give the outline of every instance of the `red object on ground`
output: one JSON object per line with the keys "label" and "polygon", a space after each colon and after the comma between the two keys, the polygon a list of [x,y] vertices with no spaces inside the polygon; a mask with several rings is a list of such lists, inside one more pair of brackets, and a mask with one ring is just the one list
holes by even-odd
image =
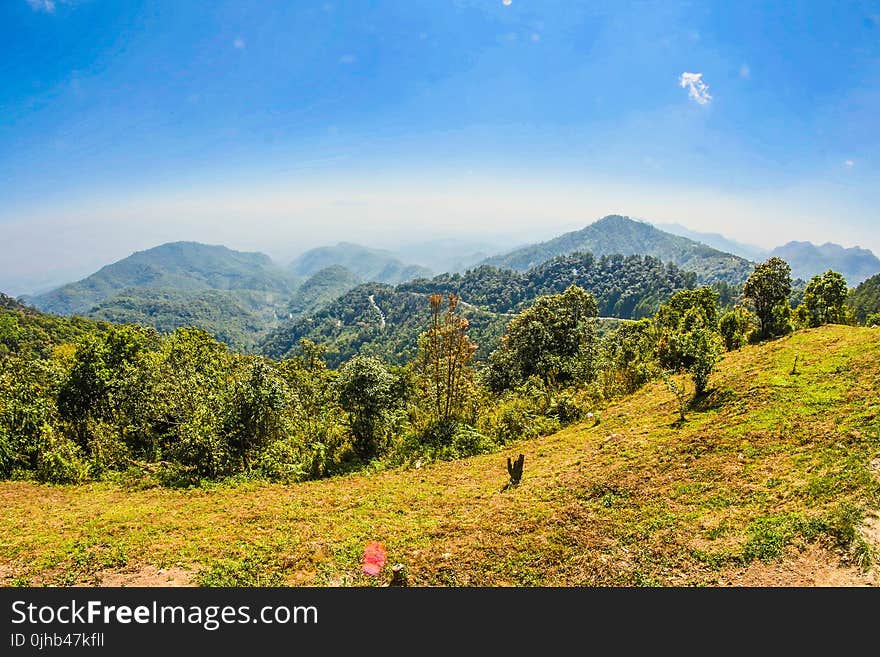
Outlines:
{"label": "red object on ground", "polygon": [[376,541],[370,541],[367,545],[364,552],[362,569],[365,575],[375,576],[379,574],[386,562],[387,553],[383,544]]}

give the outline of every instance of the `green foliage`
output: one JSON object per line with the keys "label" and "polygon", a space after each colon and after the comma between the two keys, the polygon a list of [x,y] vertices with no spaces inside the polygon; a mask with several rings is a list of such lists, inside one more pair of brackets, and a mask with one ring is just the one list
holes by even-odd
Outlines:
{"label": "green foliage", "polygon": [[758,264],[744,286],[743,295],[753,303],[759,322],[759,336],[763,338],[776,337],[791,332],[789,298],[792,291],[791,268],[785,261],[777,257],[772,257],[764,263]]}
{"label": "green foliage", "polygon": [[719,331],[724,341],[725,349],[729,351],[737,350],[748,343],[749,337],[755,327],[755,319],[752,313],[747,309],[741,306],[738,306],[733,309],[723,314],[719,320]]}
{"label": "green foliage", "polygon": [[415,364],[418,384],[423,403],[437,425],[444,426],[462,420],[468,405],[467,400],[474,390],[474,375],[472,362],[477,346],[468,336],[469,322],[457,313],[459,299],[451,293],[447,298],[447,310],[442,312],[443,297],[439,294],[432,294],[429,298],[431,313],[430,329],[419,337],[419,355]]}
{"label": "green foliage", "polygon": [[719,359],[723,348],[721,337],[718,332],[718,322],[717,293],[708,286],[695,290],[682,291],[675,294],[670,301],[662,306],[655,317],[655,325],[658,336],[658,358],[661,368],[674,372],[688,371],[693,378],[696,396],[700,396],[705,392],[709,377]]}
{"label": "green foliage", "polygon": [[213,246],[190,242],[174,242],[136,253],[108,266],[81,281],[69,284],[33,299],[34,305],[41,310],[64,315],[83,314],[102,302],[131,288],[171,290],[183,293],[217,290],[256,291],[266,296],[279,295],[287,296],[296,287],[295,279],[276,266],[264,254],[239,252],[220,246]]}
{"label": "green foliage", "polygon": [[694,287],[696,275],[650,257],[609,255],[597,259],[588,253],[576,253],[555,258],[524,273],[484,266],[459,274],[444,274],[431,279],[419,279],[393,287],[369,283],[353,289],[319,311],[273,331],[261,343],[261,352],[276,359],[288,356],[302,337],[328,345],[327,361],[334,368],[355,354],[374,355],[400,365],[414,359],[418,336],[430,322],[430,310],[423,300],[430,294],[456,294],[461,300],[458,312],[469,321],[469,335],[480,345],[476,357],[484,359],[495,349],[511,316],[532,304],[538,296],[561,293],[573,285],[589,290],[596,297],[598,314],[607,317],[649,317],[674,291]]}
{"label": "green foliage", "polygon": [[362,356],[356,356],[341,367],[336,384],[340,406],[347,412],[349,425],[353,439],[353,447],[358,456],[364,459],[369,459],[381,454],[383,447],[384,430],[387,424],[389,416],[396,407],[398,401],[395,395],[396,379],[378,358]]}
{"label": "green foliage", "polygon": [[590,252],[598,256],[617,254],[629,255],[646,254],[696,273],[703,284],[721,281],[736,284],[747,279],[751,264],[743,258],[719,251],[698,242],[662,231],[649,224],[618,215],[609,215],[581,230],[568,233],[547,242],[521,248],[505,255],[488,258],[486,264],[523,271],[557,256],[577,252]]}
{"label": "green foliage", "polygon": [[632,393],[646,383],[660,375],[657,350],[657,337],[653,320],[644,319],[636,322],[626,322],[606,334],[600,342],[599,377],[603,395],[608,398]]}
{"label": "green foliage", "polygon": [[344,267],[338,265],[334,265],[319,270],[312,275],[297,289],[289,306],[289,312],[291,316],[301,316],[313,312],[330,303],[362,282],[360,278]]}
{"label": "green foliage", "polygon": [[[864,281],[854,289],[850,291],[847,301],[847,305],[854,313],[858,322],[863,323],[868,326],[879,323],[875,319],[880,313],[880,272],[878,274]],[[870,317],[875,321],[868,321]]]}
{"label": "green foliage", "polygon": [[500,346],[491,356],[489,382],[492,389],[501,390],[518,385],[534,375],[549,384],[587,383],[595,376],[596,340],[594,321],[597,314],[596,302],[593,296],[579,287],[571,286],[563,293],[539,297],[532,306],[511,320]]}
{"label": "green foliage", "polygon": [[551,433],[559,428],[562,424],[558,419],[545,416],[541,413],[541,406],[535,399],[528,396],[508,394],[500,399],[498,403],[487,409],[480,415],[478,429],[484,434],[488,436],[497,444],[502,446],[515,440],[530,439]]}
{"label": "green foliage", "polygon": [[0,293],[0,360],[7,356],[16,355],[27,358],[50,358],[55,348],[63,344],[75,342],[86,335],[101,332],[109,327],[106,323],[98,323],[77,317],[65,318],[40,313]]}
{"label": "green foliage", "polygon": [[233,458],[239,459],[246,470],[257,452],[281,438],[285,428],[283,414],[288,396],[285,382],[274,370],[269,363],[260,358],[254,358],[241,366],[233,379],[227,402],[223,430]]}
{"label": "green foliage", "polygon": [[41,442],[37,454],[35,473],[37,478],[43,482],[60,484],[79,483],[85,480],[88,476],[88,467],[81,457],[81,451],[74,442],[63,436],[58,434],[48,425],[42,425]]}
{"label": "green foliage", "polygon": [[840,273],[830,270],[821,275],[815,275],[808,284],[805,291],[802,305],[798,307],[798,314],[802,322],[811,327],[816,327],[826,324],[843,324],[848,323],[846,304],[848,292],[846,281]]}

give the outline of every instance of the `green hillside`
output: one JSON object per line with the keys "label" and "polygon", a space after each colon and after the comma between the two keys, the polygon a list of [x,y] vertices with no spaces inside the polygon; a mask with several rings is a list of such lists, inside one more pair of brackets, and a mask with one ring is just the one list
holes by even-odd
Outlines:
{"label": "green hillside", "polygon": [[341,242],[333,246],[320,247],[310,250],[296,258],[289,266],[289,271],[300,277],[309,277],[321,270],[333,266],[342,266],[362,280],[367,281],[394,284],[420,277],[431,275],[431,271],[422,266],[404,263],[389,251],[365,247],[357,244]]}
{"label": "green hillside", "polygon": [[444,274],[431,279],[418,279],[396,286],[368,284],[354,288],[317,312],[275,329],[261,344],[261,352],[277,359],[293,352],[302,337],[328,346],[327,361],[334,367],[357,353],[379,355],[395,363],[404,363],[415,355],[417,338],[429,321],[428,295],[435,292],[460,295],[462,302],[462,313],[470,321],[469,334],[478,344],[478,357],[485,358],[495,347],[510,317],[541,295],[561,292],[571,285],[581,286],[596,295],[600,317],[635,318],[648,316],[676,290],[691,288],[697,283],[695,275],[650,257],[632,256],[610,256],[596,259],[590,254],[579,253],[556,258],[524,273],[482,266],[462,274]]}
{"label": "green hillside", "polygon": [[[502,453],[291,485],[248,483],[197,489],[133,489],[110,483],[59,487],[12,481],[0,482],[0,578],[4,583],[55,584],[372,585],[388,583],[390,564],[402,563],[413,585],[801,585],[860,585],[878,581],[870,570],[878,539],[880,428],[880,343],[876,329],[829,326],[728,354],[714,375],[708,398],[677,424],[672,396],[660,382],[598,410],[601,421],[579,422],[556,434],[508,445]],[[377,579],[364,576],[359,565],[366,542],[381,540],[388,548],[388,566]],[[518,487],[504,491],[506,456],[525,454],[524,478]]]}
{"label": "green hillside", "polygon": [[858,320],[863,323],[867,320],[869,316],[880,314],[880,273],[863,282],[850,292],[848,300],[848,304],[853,310]]}
{"label": "green hillside", "polygon": [[264,254],[240,252],[221,246],[213,246],[191,242],[173,242],[135,253],[102,269],[86,278],[33,298],[29,301],[38,309],[56,314],[67,315],[88,313],[92,308],[125,290],[136,288],[173,290],[179,293],[209,290],[243,291],[256,292],[263,295],[265,305],[270,306],[278,300],[287,297],[296,286],[296,279],[277,266]]}
{"label": "green hillside", "polygon": [[30,358],[48,358],[56,346],[75,342],[84,336],[105,329],[107,325],[78,317],[62,317],[45,314],[27,306],[0,292],[0,358],[8,354],[16,354]]}
{"label": "green hillside", "polygon": [[301,285],[295,292],[288,309],[289,316],[296,317],[312,312],[329,303],[358,285],[362,282],[360,278],[347,269],[339,265],[332,265],[316,272]]}
{"label": "green hillside", "polygon": [[485,264],[525,271],[554,257],[579,251],[592,253],[597,256],[617,254],[630,255],[649,255],[697,274],[701,283],[725,282],[736,284],[743,282],[752,271],[752,264],[746,259],[722,252],[690,239],[665,232],[649,224],[618,215],[609,215],[580,230],[567,233],[549,241],[520,248],[509,253],[486,259]]}

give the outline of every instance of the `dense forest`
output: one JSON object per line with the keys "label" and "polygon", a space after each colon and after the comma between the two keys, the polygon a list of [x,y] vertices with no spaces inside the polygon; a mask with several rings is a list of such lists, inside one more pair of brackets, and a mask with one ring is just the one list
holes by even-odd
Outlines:
{"label": "dense forest", "polygon": [[328,362],[335,366],[357,353],[377,355],[399,364],[414,357],[417,337],[426,321],[428,312],[422,301],[427,293],[454,294],[461,298],[461,313],[469,319],[472,333],[480,346],[478,355],[485,358],[494,348],[509,317],[542,295],[561,292],[571,285],[583,287],[595,295],[599,316],[629,319],[650,316],[674,291],[694,287],[696,276],[648,256],[608,256],[597,259],[590,254],[578,253],[556,258],[524,273],[484,266],[459,274],[444,274],[431,279],[419,279],[393,287],[379,284],[367,284],[353,289],[319,311],[273,331],[260,345],[263,354],[277,358],[291,352],[303,337],[326,345]]}
{"label": "dense forest", "polygon": [[848,304],[854,313],[858,321],[870,325],[880,325],[880,273],[862,282],[849,293]]}
{"label": "dense forest", "polygon": [[617,254],[630,255],[649,255],[697,274],[699,281],[704,284],[723,282],[734,284],[742,284],[751,272],[752,264],[746,259],[719,251],[699,242],[663,231],[647,223],[616,215],[610,215],[580,230],[567,233],[547,242],[524,247],[503,255],[486,259],[485,264],[525,271],[556,256],[579,252],[590,252],[597,256]]}
{"label": "dense forest", "polygon": [[[652,379],[664,379],[681,416],[710,389],[713,369],[725,351],[785,335],[798,328],[853,321],[844,278],[833,271],[810,279],[798,309],[791,309],[791,268],[777,257],[756,266],[742,289],[742,304],[725,311],[712,287],[689,288],[691,277],[650,258],[599,258],[581,255],[560,258],[522,277],[488,267],[478,269],[422,292],[375,284],[363,286],[322,320],[315,337],[341,323],[351,326],[370,314],[373,329],[380,331],[391,321],[404,321],[408,328],[391,347],[406,357],[396,363],[369,353],[375,345],[355,331],[348,335],[353,355],[330,367],[322,341],[303,338],[277,358],[235,352],[203,329],[183,327],[164,335],[151,328],[47,315],[0,296],[0,476],[58,482],[111,478],[139,486],[189,486],[229,477],[252,477],[283,481],[309,479],[364,468],[490,452],[513,440],[550,433],[596,410],[602,402],[632,392]],[[572,280],[586,272],[602,283],[601,273],[610,271],[652,273],[672,288],[681,284],[650,316],[599,332],[597,320],[602,304],[618,304],[628,285],[597,285],[608,296],[602,301]],[[507,298],[493,313],[466,304],[455,292],[446,293],[449,281],[462,283],[458,291],[482,289],[469,283],[473,278],[527,291]],[[503,336],[488,350],[479,343],[495,330]]]}

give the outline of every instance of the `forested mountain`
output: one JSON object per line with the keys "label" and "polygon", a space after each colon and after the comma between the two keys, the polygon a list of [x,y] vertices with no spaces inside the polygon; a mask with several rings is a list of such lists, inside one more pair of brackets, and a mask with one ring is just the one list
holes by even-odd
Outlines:
{"label": "forested mountain", "polygon": [[241,351],[250,351],[257,340],[271,327],[278,323],[272,304],[265,304],[265,294],[258,292],[248,291],[206,290],[182,291],[166,288],[128,288],[109,299],[100,303],[85,314],[89,318],[121,324],[138,324],[152,327],[163,333],[168,333],[179,327],[196,326],[205,330],[234,349]]}
{"label": "forested mountain", "polygon": [[83,314],[124,290],[135,288],[162,288],[181,293],[209,290],[246,291],[262,294],[264,305],[271,305],[280,299],[288,297],[296,285],[296,278],[274,264],[265,254],[234,251],[223,246],[214,246],[191,242],[174,242],[137,252],[85,278],[29,300],[38,309],[62,315]]}
{"label": "forested mountain", "polygon": [[346,268],[339,265],[334,265],[317,271],[296,290],[288,309],[290,318],[312,312],[334,300],[363,282],[360,278]]}
{"label": "forested mountain", "polygon": [[571,285],[581,286],[596,296],[600,316],[627,318],[648,316],[677,290],[696,286],[696,275],[650,257],[617,255],[595,258],[590,254],[579,253],[559,257],[523,273],[484,265],[463,274],[444,274],[431,279],[419,279],[393,287],[379,284],[366,284],[353,289],[322,310],[274,330],[261,344],[261,352],[277,358],[293,352],[302,337],[328,345],[328,363],[336,365],[358,353],[379,355],[400,364],[415,355],[418,335],[429,325],[428,294],[454,294],[461,296],[461,312],[470,322],[469,333],[479,346],[478,357],[486,357],[494,348],[509,318],[541,295],[562,292]]}
{"label": "forested mountain", "polygon": [[[418,347],[418,337],[430,324],[430,313],[427,295],[406,291],[381,283],[368,283],[357,287],[340,297],[322,310],[272,331],[260,345],[261,353],[274,358],[288,357],[294,353],[301,337],[327,346],[326,361],[335,368],[356,354],[381,356],[390,362],[402,364],[414,358]],[[490,312],[463,302],[460,313],[470,321],[469,334],[481,348],[479,353],[483,357],[488,356],[488,345],[496,343],[510,317],[503,314]]]}
{"label": "forested mountain", "polygon": [[84,315],[90,318],[119,323],[139,324],[152,327],[163,333],[168,333],[179,327],[198,326],[236,350],[251,351],[256,343],[282,320],[289,320],[313,311],[328,303],[361,282],[356,277],[342,267],[332,267],[318,272],[296,289],[285,294],[268,294],[262,291],[236,289],[177,290],[172,288],[136,287],[124,289],[93,307]]}
{"label": "forested mountain", "polygon": [[50,356],[54,347],[66,343],[74,342],[86,334],[103,330],[108,325],[77,317],[62,317],[46,314],[29,307],[0,292],[0,359],[9,354],[15,354],[29,358],[46,358]]}
{"label": "forested mountain", "polygon": [[722,252],[687,238],[665,232],[649,224],[619,215],[610,215],[580,230],[567,233],[549,241],[520,248],[507,254],[488,258],[485,264],[525,271],[556,256],[577,252],[590,252],[597,256],[617,254],[630,255],[649,255],[687,270],[695,272],[701,282],[708,283],[720,281],[731,283],[742,283],[752,271],[753,266],[748,260],[731,254]]}
{"label": "forested mountain", "polygon": [[711,233],[695,231],[676,223],[669,224],[657,223],[656,227],[666,232],[693,240],[707,245],[717,250],[739,256],[757,262],[769,258],[769,250],[754,245],[736,241],[718,233]]}
{"label": "forested mountain", "polygon": [[880,313],[880,274],[876,274],[858,285],[855,289],[851,290],[848,300],[848,305],[852,308],[860,322],[865,322],[868,316]]}
{"label": "forested mountain", "polygon": [[851,286],[857,285],[869,277],[880,272],[880,260],[869,250],[857,247],[845,248],[835,243],[826,243],[818,246],[809,242],[792,241],[773,250],[770,255],[779,257],[791,264],[793,276],[807,280],[817,274],[821,274],[830,269],[841,273]]}
{"label": "forested mountain", "polygon": [[394,284],[420,277],[431,275],[431,271],[422,266],[402,263],[391,251],[370,248],[348,242],[341,242],[333,246],[319,247],[302,254],[290,264],[289,271],[300,277],[309,277],[321,270],[334,265],[342,266],[362,280],[384,283]]}

